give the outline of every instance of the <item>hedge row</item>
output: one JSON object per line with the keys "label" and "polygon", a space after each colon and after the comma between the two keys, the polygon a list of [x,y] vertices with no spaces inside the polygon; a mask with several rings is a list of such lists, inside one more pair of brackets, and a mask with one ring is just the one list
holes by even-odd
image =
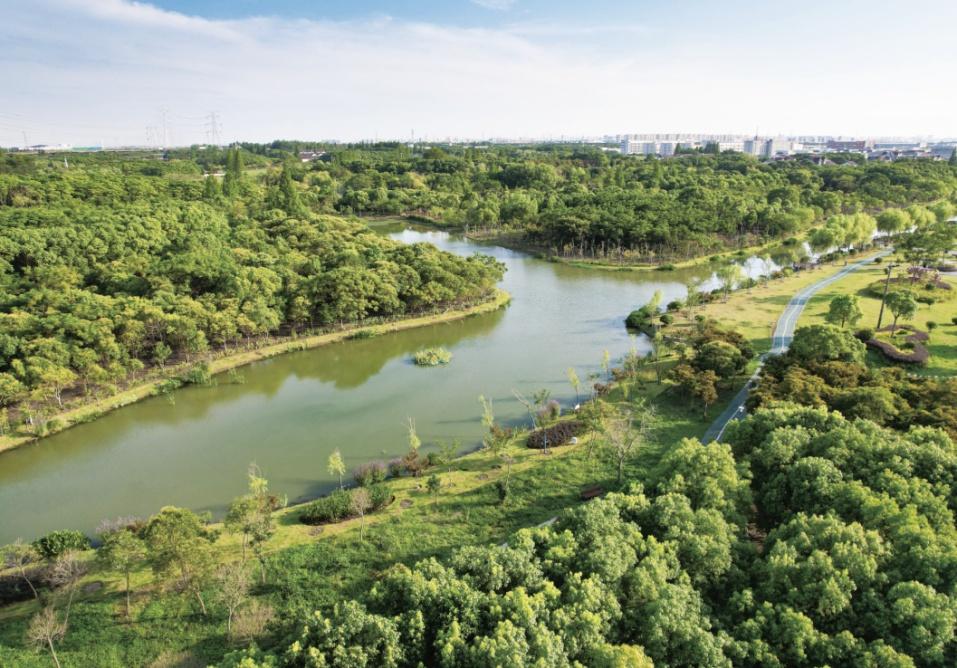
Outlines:
{"label": "hedge row", "polygon": [[[928,349],[922,344],[929,339],[928,333],[908,327],[912,333],[904,339],[914,347],[909,353],[899,349],[891,343],[872,338],[866,341],[866,345],[881,352],[887,360],[910,364],[926,364],[930,356]],[[880,331],[891,331],[893,327],[883,327]]]}
{"label": "hedge row", "polygon": [[[299,519],[302,524],[315,525],[338,522],[355,516],[352,501],[355,490],[340,490],[335,491],[328,495],[315,500],[304,507],[300,514]],[[394,498],[389,489],[385,485],[377,484],[365,488],[370,496],[371,506],[370,511],[376,511],[389,504]]]}
{"label": "hedge row", "polygon": [[549,427],[536,430],[530,433],[527,442],[527,447],[532,448],[539,449],[543,448],[547,435],[547,445],[550,447],[564,445],[570,442],[572,438],[579,434],[582,430],[584,425],[579,421],[563,421]]}

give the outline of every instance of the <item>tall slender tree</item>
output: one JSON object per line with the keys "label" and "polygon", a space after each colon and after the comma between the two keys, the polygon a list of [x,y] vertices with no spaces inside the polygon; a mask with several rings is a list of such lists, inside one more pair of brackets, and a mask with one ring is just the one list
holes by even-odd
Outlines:
{"label": "tall slender tree", "polygon": [[147,555],[146,547],[142,540],[133,532],[124,528],[119,530],[110,532],[102,536],[103,545],[97,550],[97,560],[103,567],[121,574],[124,578],[125,590],[125,613],[128,620],[131,615],[131,575],[145,563]]}
{"label": "tall slender tree", "polygon": [[346,472],[346,467],[340,450],[338,448],[330,454],[328,459],[327,470],[330,475],[334,475],[338,477],[339,490],[343,489],[343,477]]}

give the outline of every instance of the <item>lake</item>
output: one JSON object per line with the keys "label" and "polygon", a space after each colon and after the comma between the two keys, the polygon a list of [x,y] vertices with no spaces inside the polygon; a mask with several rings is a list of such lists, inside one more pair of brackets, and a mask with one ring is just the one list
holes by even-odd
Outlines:
{"label": "lake", "polygon": [[[665,302],[685,296],[684,281],[696,274],[708,289],[716,286],[710,269],[669,272],[621,272],[590,270],[545,261],[504,248],[476,243],[454,234],[392,223],[378,226],[381,231],[405,243],[427,241],[456,254],[487,253],[507,264],[503,287],[513,295],[511,305],[499,311],[453,322],[292,353],[241,368],[244,384],[230,383],[224,375],[215,386],[183,388],[168,398],[151,398],[0,456],[0,544],[22,537],[28,541],[55,529],[78,529],[91,533],[102,519],[123,516],[148,516],[166,504],[184,506],[221,516],[230,499],[245,492],[247,466],[256,461],[270,482],[271,489],[293,501],[330,491],[336,483],[326,471],[327,456],[338,447],[350,468],[372,459],[396,457],[406,452],[407,418],[413,417],[426,451],[440,440],[460,439],[464,450],[477,446],[481,438],[479,394],[493,398],[497,418],[508,425],[528,422],[523,408],[512,395],[513,389],[528,394],[545,387],[567,408],[576,400],[565,371],[573,366],[587,387],[589,374],[598,372],[604,349],[618,360],[632,345],[623,323],[625,316],[661,290]],[[455,356],[447,367],[419,368],[409,360],[413,352],[427,346],[446,346]],[[753,276],[771,266],[753,257],[743,264]],[[648,350],[647,340],[637,338],[638,350]]]}

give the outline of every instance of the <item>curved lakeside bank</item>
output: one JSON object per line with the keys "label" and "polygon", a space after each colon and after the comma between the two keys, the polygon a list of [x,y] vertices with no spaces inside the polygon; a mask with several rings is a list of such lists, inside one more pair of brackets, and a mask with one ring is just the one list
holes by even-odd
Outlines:
{"label": "curved lakeside bank", "polygon": [[[628,309],[645,303],[660,290],[664,303],[684,297],[691,278],[707,291],[718,287],[710,267],[695,271],[633,272],[590,271],[559,263],[545,262],[499,246],[478,243],[444,231],[415,229],[406,224],[378,231],[404,243],[427,242],[459,255],[489,254],[508,266],[501,288],[511,293],[510,307],[449,321],[441,327],[410,327],[415,321],[385,324],[391,335],[367,337],[340,332],[326,344],[301,352],[302,339],[267,356],[265,348],[250,352],[240,383],[226,376],[213,386],[191,385],[175,391],[171,397],[153,396],[56,435],[32,447],[17,448],[0,456],[0,539],[29,538],[67,526],[91,532],[104,517],[148,516],[169,503],[223,516],[228,500],[243,492],[244,472],[251,461],[261,467],[277,492],[291,499],[314,498],[338,486],[334,476],[326,474],[326,457],[339,448],[349,470],[374,459],[386,460],[404,455],[410,416],[427,448],[457,440],[463,453],[482,440],[480,394],[494,400],[497,419],[506,426],[527,427],[527,411],[514,397],[515,390],[527,395],[546,389],[565,407],[579,401],[565,374],[573,366],[582,380],[600,377],[605,350],[615,360],[634,348],[646,354],[651,346],[643,335],[633,340],[622,323]],[[454,354],[453,364],[424,371],[410,360],[415,351],[442,346]]]}
{"label": "curved lakeside bank", "polygon": [[486,233],[465,230],[465,227],[418,215],[359,216],[357,219],[373,229],[379,229],[392,225],[400,227],[412,225],[427,229],[457,234],[477,244],[488,244],[523,253],[538,260],[563,264],[577,268],[615,272],[662,272],[699,269],[711,265],[717,265],[766,254],[785,245],[783,240],[779,239],[734,249],[718,249],[693,257],[680,260],[656,262],[645,260],[630,260],[620,263],[607,259],[554,255],[544,248],[525,241],[523,232],[513,231]]}
{"label": "curved lakeside bank", "polygon": [[[230,352],[222,356],[206,359],[210,375],[216,376],[241,367],[287,353],[303,351],[346,340],[361,331],[373,336],[444,323],[495,311],[508,305],[512,295],[498,287],[488,299],[472,306],[366,325],[354,324],[337,331],[298,337],[284,337],[260,348]],[[47,425],[52,425],[44,435],[10,434],[0,436],[0,455],[7,451],[41,440],[77,425],[90,422],[108,413],[150,397],[156,396],[164,383],[193,367],[190,362],[168,367],[167,373],[139,383],[123,391],[65,410],[50,417]]]}

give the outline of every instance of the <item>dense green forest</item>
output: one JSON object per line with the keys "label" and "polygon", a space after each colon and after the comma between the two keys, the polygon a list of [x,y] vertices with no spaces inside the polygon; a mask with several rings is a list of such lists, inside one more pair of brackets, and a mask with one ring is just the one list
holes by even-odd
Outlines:
{"label": "dense green forest", "polygon": [[362,224],[312,210],[300,200],[300,186],[291,180],[289,171],[271,165],[269,174],[247,174],[239,151],[231,151],[223,180],[205,176],[198,162],[188,159],[156,160],[103,156],[73,157],[68,167],[60,159],[0,155],[0,407],[20,400],[38,423],[46,412],[62,406],[65,393],[112,387],[147,366],[194,359],[212,349],[226,350],[268,336],[373,319],[419,313],[485,299],[502,275],[502,266],[487,257],[460,258],[425,244],[405,245],[380,237]]}
{"label": "dense green forest", "polygon": [[[380,145],[366,148],[328,147],[324,159],[296,168],[292,177],[306,185],[309,205],[319,210],[364,215],[414,214],[483,232],[521,234],[525,241],[561,254],[615,258],[678,259],[801,233],[832,216],[933,202],[950,196],[957,188],[957,172],[947,163],[922,160],[861,164],[832,155],[843,164],[814,165],[809,158],[767,163],[739,153],[682,155],[668,160],[622,156],[587,147],[544,147],[430,148],[417,152],[403,145]],[[295,144],[278,143],[273,146],[249,145],[263,157],[298,148]]]}
{"label": "dense green forest", "polygon": [[761,409],[729,429],[728,443],[704,445],[690,438],[674,446],[648,481],[565,512],[554,526],[520,531],[505,547],[464,547],[443,563],[430,558],[411,567],[398,565],[383,574],[362,601],[340,601],[326,611],[303,615],[279,651],[244,650],[227,657],[223,666],[671,666],[851,666],[863,668],[954,665],[957,582],[957,447],[945,432],[924,426],[896,432],[864,419],[849,420],[825,409],[784,405]]}
{"label": "dense green forest", "polygon": [[[669,449],[650,478],[564,513],[555,525],[521,531],[504,546],[462,548],[443,563],[430,558],[411,567],[398,565],[382,575],[362,601],[342,601],[314,615],[305,615],[279,650],[247,649],[229,656],[222,665],[232,667],[338,665],[415,666],[851,666],[863,668],[954,665],[957,660],[957,529],[957,448],[950,436],[953,381],[902,382],[902,373],[867,371],[863,343],[834,325],[799,329],[791,353],[773,360],[756,395],[754,414],[729,427],[725,443],[704,444],[689,438]],[[805,378],[813,372],[822,376],[815,384]],[[777,394],[808,406],[774,399]]]}

